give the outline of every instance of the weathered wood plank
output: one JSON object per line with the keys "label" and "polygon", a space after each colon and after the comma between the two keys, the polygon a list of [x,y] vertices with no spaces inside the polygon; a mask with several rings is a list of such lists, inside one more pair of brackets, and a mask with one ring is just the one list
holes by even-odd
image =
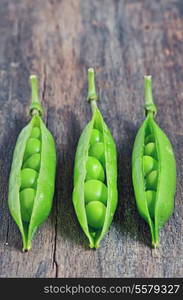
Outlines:
{"label": "weathered wood plank", "polygon": [[[0,0],[0,123],[1,127],[0,140],[1,149],[0,158],[1,197],[0,202],[1,211],[0,226],[0,277],[181,277],[183,273],[182,208],[182,190],[181,181],[183,170],[182,156],[183,134],[182,80],[183,76],[182,60],[183,44],[183,16],[182,1],[175,0],[135,1],[116,0],[86,1],[75,0],[61,1],[57,0],[43,1],[10,1]],[[26,112],[30,101],[30,90],[28,84],[28,75],[34,71],[40,78],[40,94],[45,110],[45,121],[56,139],[58,159],[56,191],[52,213],[48,220],[39,230],[35,238],[32,251],[26,254],[21,253],[21,239],[15,224],[9,215],[7,207],[7,185],[13,150],[18,133],[28,120]],[[86,71],[91,65],[95,68],[100,101],[99,105],[106,121],[110,127],[118,147],[119,182],[119,204],[111,229],[96,252],[88,249],[86,240],[77,222],[71,201],[72,191],[72,180],[74,156],[78,139],[82,130],[90,118],[90,108],[86,101]],[[178,180],[174,215],[161,231],[161,247],[156,255],[150,248],[150,237],[148,227],[138,214],[136,210],[131,178],[131,154],[135,135],[143,119],[143,77],[144,73],[151,73],[153,77],[154,96],[158,109],[157,121],[172,141],[176,155]]]}

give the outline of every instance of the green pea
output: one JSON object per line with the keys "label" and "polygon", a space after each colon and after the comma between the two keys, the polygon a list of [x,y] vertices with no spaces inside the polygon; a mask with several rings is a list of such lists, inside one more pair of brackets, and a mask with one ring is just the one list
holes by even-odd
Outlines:
{"label": "green pea", "polygon": [[23,221],[28,222],[30,221],[31,216],[34,202],[35,194],[35,190],[31,188],[25,188],[27,189],[23,189],[20,193],[20,198],[21,214]]}
{"label": "green pea", "polygon": [[86,204],[90,202],[91,201],[100,201],[104,203],[105,204],[107,204],[107,200],[108,194],[107,188],[105,184],[98,180],[89,180],[85,182],[84,187],[84,192],[85,202]]}
{"label": "green pea", "polygon": [[151,142],[149,143],[145,146],[144,153],[146,155],[154,156],[156,153],[156,148],[155,143]]}
{"label": "green pea", "polygon": [[92,145],[91,146],[89,150],[89,155],[92,156],[96,157],[104,166],[105,164],[105,148],[104,143],[100,142],[99,142],[97,143],[96,143]]}
{"label": "green pea", "polygon": [[104,174],[104,170],[100,162],[94,157],[89,156],[87,160],[86,167],[86,181],[92,179],[97,179],[101,181],[104,181],[105,176]]}
{"label": "green pea", "polygon": [[157,170],[155,170],[150,173],[149,174],[146,179],[146,185],[148,189],[156,189],[157,184],[158,174]]}
{"label": "green pea", "polygon": [[23,189],[31,187],[35,187],[38,174],[35,170],[28,168],[26,168],[21,170],[21,189]]}
{"label": "green pea", "polygon": [[88,222],[88,224],[92,227],[96,229],[98,229],[102,228],[104,223],[106,211],[106,208],[104,204],[99,201],[91,201],[93,202],[89,202],[86,206],[86,214]]}
{"label": "green pea", "polygon": [[145,155],[144,157],[143,155],[143,166],[145,175],[146,175],[152,171],[152,170],[157,168],[157,161],[155,160],[150,156]]}
{"label": "green pea", "polygon": [[102,142],[103,141],[103,137],[101,132],[100,131],[96,129],[92,129],[91,138],[90,139],[90,143],[91,145],[97,142]]}
{"label": "green pea", "polygon": [[41,132],[39,127],[35,127],[32,129],[31,136],[33,138],[35,138],[39,139],[41,135]]}
{"label": "green pea", "polygon": [[40,140],[39,140],[36,138],[29,138],[27,142],[27,143],[24,156],[25,156],[25,159],[29,157],[30,156],[35,153],[39,153],[41,148],[41,144]]}
{"label": "green pea", "polygon": [[34,154],[28,158],[25,162],[23,166],[23,168],[28,168],[33,169],[37,171],[39,171],[40,165],[41,155],[39,153],[35,153],[37,154]]}
{"label": "green pea", "polygon": [[151,217],[154,218],[154,217],[155,211],[154,213],[155,205],[156,195],[156,191],[152,190],[147,190],[146,193],[147,204],[149,211]]}

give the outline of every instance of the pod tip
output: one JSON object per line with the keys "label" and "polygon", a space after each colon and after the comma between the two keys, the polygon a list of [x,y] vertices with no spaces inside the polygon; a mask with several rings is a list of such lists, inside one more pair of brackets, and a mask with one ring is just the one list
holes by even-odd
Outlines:
{"label": "pod tip", "polygon": [[90,67],[89,69],[88,67],[88,72],[90,73],[94,73],[94,68]]}
{"label": "pod tip", "polygon": [[29,80],[36,80],[37,78],[38,77],[34,74],[31,74],[29,78],[31,79]]}
{"label": "pod tip", "polygon": [[32,89],[34,85],[35,86],[36,84],[36,87],[38,83],[37,82],[37,76],[35,74],[31,74],[29,77],[30,84],[32,87]]}
{"label": "pod tip", "polygon": [[152,79],[152,75],[146,75],[145,74],[144,79],[151,80]]}
{"label": "pod tip", "polygon": [[154,249],[158,249],[160,246],[159,242],[153,242],[152,245]]}
{"label": "pod tip", "polygon": [[25,253],[30,251],[28,250],[31,250],[31,246],[28,246],[24,248],[21,250]]}

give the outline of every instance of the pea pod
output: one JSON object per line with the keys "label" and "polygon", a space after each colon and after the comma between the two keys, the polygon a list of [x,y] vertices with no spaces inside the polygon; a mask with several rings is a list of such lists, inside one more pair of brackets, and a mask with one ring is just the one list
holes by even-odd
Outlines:
{"label": "pea pod", "polygon": [[54,140],[51,134],[44,124],[42,118],[43,110],[39,101],[38,92],[37,79],[35,75],[30,76],[32,92],[32,103],[30,107],[30,111],[31,119],[27,126],[23,128],[18,137],[14,151],[12,164],[10,173],[9,182],[8,203],[10,212],[21,233],[23,244],[23,250],[29,250],[31,247],[31,243],[38,226],[45,221],[49,214],[51,209],[55,182],[56,156],[55,145]]}
{"label": "pea pod", "polygon": [[176,186],[176,163],[171,143],[163,131],[158,126],[154,119],[157,111],[153,101],[152,91],[151,76],[145,76],[145,106],[146,118],[139,130],[136,137],[133,150],[132,159],[132,176],[135,195],[137,207],[140,214],[146,221],[149,225],[152,239],[152,245],[155,247],[159,247],[159,230],[169,218],[173,211],[174,203],[174,198]]}
{"label": "pea pod", "polygon": [[74,173],[73,203],[78,220],[89,241],[89,246],[92,248],[98,248],[103,237],[108,230],[113,218],[117,204],[117,166],[116,147],[111,134],[106,124],[103,119],[96,102],[97,98],[94,79],[94,71],[91,67],[88,71],[88,82],[89,86],[88,91],[88,100],[90,101],[92,110],[92,117],[90,121],[84,129],[80,137],[78,144],[75,158]]}

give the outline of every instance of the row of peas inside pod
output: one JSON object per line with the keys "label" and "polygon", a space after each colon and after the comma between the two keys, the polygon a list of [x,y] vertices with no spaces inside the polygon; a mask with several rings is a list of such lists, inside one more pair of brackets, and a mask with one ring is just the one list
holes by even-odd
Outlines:
{"label": "row of peas inside pod", "polygon": [[20,198],[20,203],[22,219],[25,222],[29,222],[31,217],[34,201],[36,191],[38,174],[39,174],[41,156],[40,151],[41,153],[41,132],[39,126],[39,124],[35,124],[33,128],[30,136],[27,142],[24,154],[22,167],[21,172]]}
{"label": "row of peas inside pod", "polygon": [[107,200],[107,196],[108,192],[107,191],[105,171],[105,163],[104,148],[103,137],[102,133],[98,129],[94,128],[91,135],[89,146],[89,154],[86,165],[86,173],[84,190],[84,194],[86,209],[86,214],[89,226],[93,229],[93,234],[95,234],[97,230],[102,228],[104,222],[106,210]]}
{"label": "row of peas inside pod", "polygon": [[158,159],[155,138],[150,128],[147,128],[145,132],[145,140],[143,158],[144,178],[145,185],[145,189],[148,207],[151,218],[154,219],[155,201],[157,189],[158,171]]}

